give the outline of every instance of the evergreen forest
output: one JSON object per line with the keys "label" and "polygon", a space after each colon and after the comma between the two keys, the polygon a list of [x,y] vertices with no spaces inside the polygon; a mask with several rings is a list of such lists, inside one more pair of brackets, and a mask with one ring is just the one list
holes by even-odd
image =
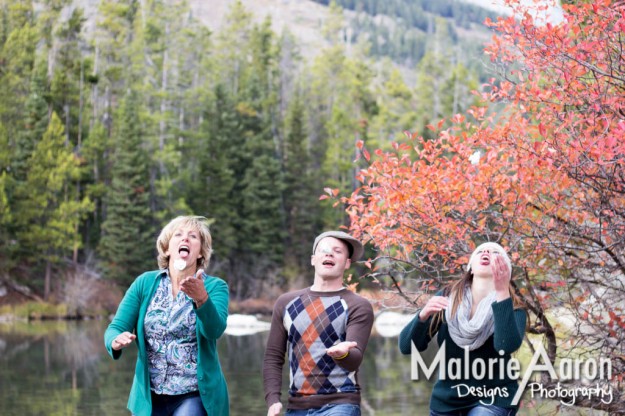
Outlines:
{"label": "evergreen forest", "polygon": [[481,24],[488,12],[456,1],[372,1],[344,0],[327,4],[327,16],[321,28],[327,45],[310,57],[303,52],[295,33],[274,31],[270,18],[258,20],[239,2],[233,2],[221,27],[214,32],[197,20],[184,0],[99,0],[94,19],[87,19],[83,10],[70,0],[4,0],[0,2],[0,258],[3,278],[26,286],[45,299],[63,292],[69,279],[77,279],[76,272],[125,288],[143,271],[156,268],[155,241],[161,227],[176,215],[197,214],[210,219],[214,253],[210,273],[227,280],[236,299],[255,297],[272,288],[286,288],[310,279],[310,254],[313,238],[322,231],[348,225],[345,210],[319,199],[326,187],[349,193],[357,187],[355,172],[365,165],[356,145],[360,140],[370,148],[386,148],[410,131],[428,137],[430,124],[470,108],[478,100],[472,93],[487,76],[481,49],[489,34]]}

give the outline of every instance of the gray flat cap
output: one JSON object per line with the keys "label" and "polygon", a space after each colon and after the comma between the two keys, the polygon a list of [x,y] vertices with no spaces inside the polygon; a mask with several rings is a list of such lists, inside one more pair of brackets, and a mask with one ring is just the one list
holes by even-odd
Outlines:
{"label": "gray flat cap", "polygon": [[350,260],[354,262],[360,259],[364,252],[363,244],[357,239],[342,231],[328,231],[323,233],[316,237],[313,247],[313,253],[314,255],[317,246],[320,241],[324,238],[329,237],[333,237],[343,241],[350,247]]}

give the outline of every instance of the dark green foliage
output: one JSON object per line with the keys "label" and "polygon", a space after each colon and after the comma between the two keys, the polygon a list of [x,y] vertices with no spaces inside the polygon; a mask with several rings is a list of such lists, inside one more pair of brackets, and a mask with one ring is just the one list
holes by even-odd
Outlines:
{"label": "dark green foliage", "polygon": [[91,202],[88,198],[78,199],[71,184],[80,177],[78,161],[66,142],[63,125],[56,113],[52,113],[47,130],[36,144],[27,163],[28,172],[24,182],[15,192],[15,212],[20,214],[14,218],[17,225],[16,235],[22,255],[28,259],[43,260],[48,264],[46,276],[44,297],[49,296],[51,275],[50,270],[52,263],[58,263],[70,253],[81,245],[80,237],[77,232],[78,226],[88,212],[93,209]]}
{"label": "dark green foliage", "polygon": [[267,20],[251,32],[251,51],[252,59],[248,87],[243,91],[242,104],[248,102],[251,110],[239,116],[243,118],[245,143],[242,151],[246,152],[251,161],[246,170],[243,179],[243,190],[242,231],[249,242],[245,250],[254,256],[262,255],[270,262],[278,265],[282,263],[284,224],[282,202],[283,180],[281,172],[277,142],[278,138],[273,131],[276,107],[275,94],[278,86],[276,82],[278,50],[275,46],[275,36],[271,30],[271,21]]}
{"label": "dark green foliage", "polygon": [[23,114],[23,127],[19,130],[15,136],[14,151],[11,163],[14,177],[17,181],[21,182],[25,181],[28,170],[27,165],[36,145],[43,135],[47,128],[49,119],[48,110],[48,104],[46,100],[49,96],[46,86],[46,61],[39,61],[32,73],[32,77],[30,89],[30,94],[25,103],[25,111]]}
{"label": "dark green foliage", "polygon": [[12,259],[12,249],[11,234],[9,230],[12,223],[12,218],[11,207],[9,201],[9,192],[12,187],[13,178],[10,174],[10,157],[7,134],[2,124],[0,122],[0,262],[9,268],[14,266]]}
{"label": "dark green foliage", "polygon": [[94,203],[94,208],[83,225],[84,243],[85,250],[91,251],[98,245],[100,237],[100,228],[105,216],[105,212],[107,196],[107,181],[110,183],[108,179],[108,164],[114,154],[111,140],[105,127],[102,123],[98,122],[89,130],[88,135],[80,148],[80,155],[84,162],[81,168],[82,185],[85,193]]}
{"label": "dark green foliage", "polygon": [[242,169],[247,161],[241,160],[242,153],[238,150],[242,147],[243,139],[239,122],[233,105],[227,96],[222,86],[218,86],[215,91],[215,99],[212,106],[205,113],[205,119],[196,138],[190,137],[183,151],[183,159],[188,160],[197,160],[198,168],[188,172],[188,182],[187,201],[192,212],[213,220],[211,227],[214,250],[212,262],[217,272],[228,271],[237,247],[239,238],[236,225],[241,204],[241,187],[239,178],[243,175]]}
{"label": "dark green foliage", "polygon": [[272,262],[280,263],[282,254],[284,226],[281,198],[283,187],[280,165],[276,155],[268,128],[261,128],[257,130],[248,130],[244,133],[249,134],[245,146],[248,153],[251,157],[251,163],[245,171],[242,182],[242,192],[241,231],[247,241],[246,246],[241,248],[253,256],[262,255]]}
{"label": "dark green foliage", "polygon": [[315,181],[312,171],[312,160],[308,148],[308,134],[306,126],[305,110],[300,93],[296,93],[290,106],[286,122],[286,137],[283,155],[284,183],[284,208],[286,219],[286,243],[285,248],[287,261],[295,264],[304,269],[309,266],[311,250],[310,246],[320,228],[321,213],[317,196],[319,182]]}
{"label": "dark green foliage", "polygon": [[5,16],[8,19],[4,28],[6,37],[0,47],[0,98],[0,120],[7,132],[10,146],[16,146],[14,137],[21,129],[23,121],[22,117],[26,100],[30,95],[30,88],[32,81],[32,72],[35,61],[35,52],[38,40],[37,33],[33,19],[33,8],[29,1],[15,3],[11,3],[7,8]]}
{"label": "dark green foliage", "polygon": [[105,277],[124,284],[128,284],[143,271],[157,268],[155,248],[155,242],[158,232],[157,228],[152,220],[149,205],[149,181],[148,168],[149,156],[144,147],[139,112],[140,104],[136,93],[130,91],[119,108],[119,126],[114,134],[115,150],[113,157],[111,182],[107,194],[107,206],[106,219],[102,225],[102,236],[98,251]]}
{"label": "dark green foliage", "polygon": [[82,10],[77,8],[73,12],[68,21],[57,30],[57,39],[59,45],[54,65],[54,70],[50,87],[50,103],[52,110],[61,116],[66,128],[67,137],[73,145],[77,145],[82,139],[81,111],[85,111],[81,106],[81,94],[85,93],[81,90],[81,86],[84,81],[84,73],[89,72],[90,68],[85,67],[81,49],[84,40],[81,40],[80,35],[85,18],[83,16]]}

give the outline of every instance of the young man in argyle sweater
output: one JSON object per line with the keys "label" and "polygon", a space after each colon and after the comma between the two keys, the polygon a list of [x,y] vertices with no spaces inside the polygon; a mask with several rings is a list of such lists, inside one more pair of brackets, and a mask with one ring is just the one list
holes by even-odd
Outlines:
{"label": "young man in argyle sweater", "polygon": [[353,261],[357,261],[363,254],[363,246],[358,240],[341,231],[328,231],[318,236],[314,242],[311,263],[315,270],[314,283],[309,288],[287,293],[279,297],[274,306],[270,332],[264,357],[263,374],[265,397],[268,408],[267,416],[280,416],[282,409],[281,397],[282,371],[286,354],[288,358],[290,374],[289,393],[286,415],[293,416],[309,415],[326,416],[360,416],[360,388],[357,378],[358,369],[362,361],[373,323],[373,309],[368,301],[343,286],[343,275]]}

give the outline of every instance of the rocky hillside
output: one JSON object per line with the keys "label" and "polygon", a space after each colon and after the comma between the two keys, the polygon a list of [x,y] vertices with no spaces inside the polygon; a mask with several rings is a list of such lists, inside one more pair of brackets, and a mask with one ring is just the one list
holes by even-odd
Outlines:
{"label": "rocky hillside", "polygon": [[[414,0],[395,0],[390,8],[398,11],[395,16],[384,14],[390,7],[386,4],[377,4],[377,11],[373,14],[357,1],[339,0],[338,4],[356,4],[355,9],[343,8],[345,19],[345,37],[352,42],[363,38],[372,44],[371,55],[375,61],[387,57],[401,67],[411,71],[426,51],[435,20],[446,19],[449,23],[450,36],[454,43],[465,43],[459,48],[466,53],[469,48],[473,56],[478,55],[482,45],[490,36],[489,32],[481,23],[485,14],[496,16],[495,11],[500,12],[502,7],[497,5],[495,0],[466,0],[456,3],[470,9],[472,17],[469,24],[464,16],[459,17],[465,21],[460,25],[457,17],[445,16],[445,7],[423,0],[419,2]],[[233,4],[240,1],[257,23],[270,16],[273,30],[279,35],[286,31],[294,35],[297,40],[302,56],[309,59],[315,56],[327,43],[323,36],[323,28],[331,10],[325,0],[188,0],[192,16],[202,22],[214,32],[219,32]],[[75,0],[75,4],[83,8],[87,21],[84,29],[90,33],[95,26],[98,5],[102,0]],[[422,27],[415,27],[413,22],[408,22],[404,13],[400,12],[404,8],[413,11],[418,9]],[[428,21],[429,27],[424,28],[424,18]],[[452,1],[445,1],[446,6],[455,3]]]}

